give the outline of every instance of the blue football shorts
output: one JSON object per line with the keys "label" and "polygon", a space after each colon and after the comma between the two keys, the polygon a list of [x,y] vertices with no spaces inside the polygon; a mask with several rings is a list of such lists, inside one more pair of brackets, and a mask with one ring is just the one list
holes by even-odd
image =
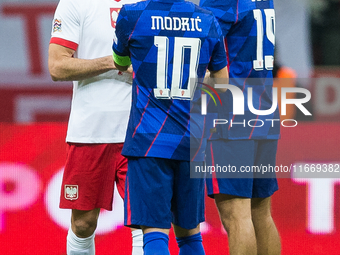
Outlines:
{"label": "blue football shorts", "polygon": [[276,177],[275,169],[277,146],[277,140],[225,140],[221,139],[208,141],[206,152],[206,163],[205,167],[207,171],[206,183],[208,196],[212,197],[216,194],[226,194],[240,197],[251,198],[265,198],[271,196],[274,192],[278,190],[278,185]]}
{"label": "blue football shorts", "polygon": [[128,157],[128,171],[126,179],[126,188],[125,192],[124,209],[125,215],[124,222],[126,226],[133,226],[137,225],[158,228],[171,229],[171,223],[186,229],[192,229],[197,227],[197,225],[205,220],[204,211],[204,178],[190,178],[190,167],[195,167],[195,162],[166,159],[162,158],[142,157]]}

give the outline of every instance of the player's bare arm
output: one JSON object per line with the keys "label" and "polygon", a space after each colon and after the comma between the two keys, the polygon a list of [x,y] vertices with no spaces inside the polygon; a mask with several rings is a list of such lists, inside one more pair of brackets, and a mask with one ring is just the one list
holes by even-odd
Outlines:
{"label": "player's bare arm", "polygon": [[210,77],[213,78],[217,78],[215,79],[221,78],[228,79],[229,77],[228,69],[226,65],[225,67],[217,71],[210,71]]}
{"label": "player's bare arm", "polygon": [[[229,84],[229,74],[227,66],[217,71],[210,71],[210,78],[212,78],[214,84]],[[215,89],[219,92],[224,92],[228,89]]]}
{"label": "player's bare arm", "polygon": [[82,59],[74,58],[73,55],[75,51],[72,49],[56,44],[51,43],[49,46],[49,50],[48,63],[49,71],[53,81],[73,81],[86,79],[106,72],[111,70],[116,69],[113,61],[112,56],[108,56],[94,59]]}

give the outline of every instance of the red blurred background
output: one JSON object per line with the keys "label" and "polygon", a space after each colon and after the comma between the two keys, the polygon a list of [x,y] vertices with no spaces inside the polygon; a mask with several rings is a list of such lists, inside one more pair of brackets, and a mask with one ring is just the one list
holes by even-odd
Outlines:
{"label": "red blurred background", "polygon": [[[69,219],[68,210],[58,209],[58,205],[61,173],[65,162],[65,145],[66,123],[58,124],[49,123],[28,125],[0,124],[0,226],[0,254],[31,254],[40,255],[47,254],[56,255],[65,254],[66,248],[66,237]],[[339,194],[339,190],[336,184],[340,179],[309,179],[303,184],[300,179],[282,178],[279,181],[280,189],[273,197],[273,216],[279,229],[282,241],[282,254],[338,254],[340,249],[339,238],[340,240],[340,204],[336,198]],[[277,164],[285,166],[296,163],[309,163],[313,162],[339,164],[340,138],[333,135],[340,128],[340,124],[328,124],[302,123],[294,128],[283,128],[279,146]],[[130,254],[131,244],[130,231],[122,226],[123,220],[122,202],[117,194],[113,213],[103,212],[96,237],[96,247],[98,254]],[[227,237],[222,228],[213,200],[206,198],[206,223],[202,226],[204,242],[207,254],[227,254]],[[172,234],[170,245],[173,252],[178,250]]]}

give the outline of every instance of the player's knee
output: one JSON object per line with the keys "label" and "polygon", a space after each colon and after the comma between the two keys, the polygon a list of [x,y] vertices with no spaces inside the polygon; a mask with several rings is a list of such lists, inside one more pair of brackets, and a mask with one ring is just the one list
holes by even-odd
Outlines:
{"label": "player's knee", "polygon": [[228,233],[228,231],[229,229],[234,228],[238,228],[241,226],[248,225],[252,225],[252,221],[251,214],[249,213],[243,213],[240,211],[230,211],[227,213],[221,214],[221,219],[222,223]]}
{"label": "player's knee", "polygon": [[252,199],[251,210],[252,218],[254,222],[259,221],[270,221],[272,220],[271,213],[270,198],[260,199],[262,198],[254,198],[256,199]]}
{"label": "player's knee", "polygon": [[261,228],[267,228],[271,226],[272,225],[274,225],[274,221],[271,215],[269,214],[264,215],[258,214],[254,214],[256,215],[252,215],[252,221],[256,229]]}
{"label": "player's knee", "polygon": [[252,220],[255,222],[262,222],[271,221],[272,219],[271,212],[269,211],[263,211],[262,213],[256,210],[252,210]]}
{"label": "player's knee", "polygon": [[200,231],[200,226],[199,224],[196,228],[190,229],[185,229],[180,227],[176,225],[173,225],[174,230],[176,237],[186,237],[194,235],[199,233]]}
{"label": "player's knee", "polygon": [[73,220],[72,225],[72,229],[78,237],[82,237],[84,238],[92,235],[94,232],[97,226],[97,219],[95,218],[93,219],[77,219]]}
{"label": "player's knee", "polygon": [[219,211],[222,219],[227,222],[240,222],[248,220],[251,220],[251,211],[249,207],[247,206],[232,205],[230,206],[220,207],[220,209]]}

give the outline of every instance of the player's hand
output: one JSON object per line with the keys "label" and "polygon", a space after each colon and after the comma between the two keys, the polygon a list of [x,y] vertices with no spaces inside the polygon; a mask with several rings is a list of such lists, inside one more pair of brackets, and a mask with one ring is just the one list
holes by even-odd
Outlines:
{"label": "player's hand", "polygon": [[132,74],[133,73],[133,69],[131,64],[128,69],[126,71],[127,73]]}

